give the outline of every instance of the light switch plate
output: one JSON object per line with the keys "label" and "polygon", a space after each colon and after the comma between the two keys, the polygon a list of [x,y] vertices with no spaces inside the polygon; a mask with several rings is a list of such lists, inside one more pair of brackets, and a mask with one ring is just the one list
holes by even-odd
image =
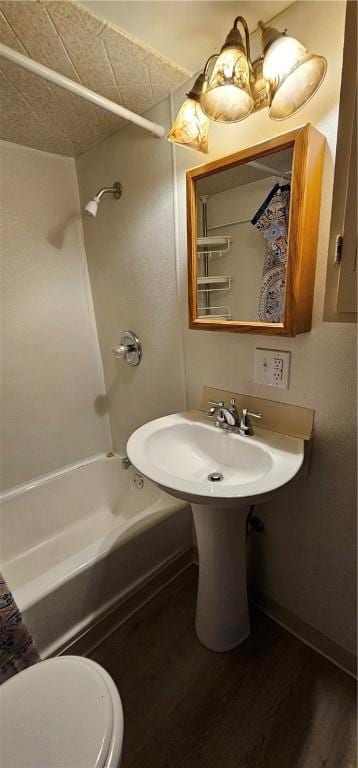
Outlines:
{"label": "light switch plate", "polygon": [[288,389],[289,385],[290,359],[291,352],[270,349],[256,348],[255,353],[255,382],[278,388]]}

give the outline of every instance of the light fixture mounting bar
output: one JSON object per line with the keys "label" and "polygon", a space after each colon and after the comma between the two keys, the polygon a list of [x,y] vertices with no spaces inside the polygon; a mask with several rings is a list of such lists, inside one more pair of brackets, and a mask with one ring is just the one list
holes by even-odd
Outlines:
{"label": "light fixture mounting bar", "polygon": [[251,81],[251,88],[254,101],[253,113],[269,106],[269,95],[266,81],[263,75],[263,58],[261,57],[252,62],[253,72],[253,77]]}

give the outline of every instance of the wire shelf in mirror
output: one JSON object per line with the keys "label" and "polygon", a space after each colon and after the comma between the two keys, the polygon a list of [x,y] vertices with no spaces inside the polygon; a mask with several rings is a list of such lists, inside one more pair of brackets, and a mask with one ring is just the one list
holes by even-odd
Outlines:
{"label": "wire shelf in mirror", "polygon": [[203,253],[207,254],[208,253],[218,252],[223,253],[228,253],[230,249],[232,241],[231,236],[227,235],[223,235],[219,236],[215,236],[197,237],[197,251],[199,256]]}
{"label": "wire shelf in mirror", "polygon": [[224,276],[202,276],[197,278],[198,292],[200,293],[226,291],[231,290],[232,276]]}
{"label": "wire shelf in mirror", "polygon": [[225,305],[221,306],[200,307],[200,314],[198,314],[198,318],[203,320],[212,318],[218,320],[232,320],[231,310],[230,306]]}

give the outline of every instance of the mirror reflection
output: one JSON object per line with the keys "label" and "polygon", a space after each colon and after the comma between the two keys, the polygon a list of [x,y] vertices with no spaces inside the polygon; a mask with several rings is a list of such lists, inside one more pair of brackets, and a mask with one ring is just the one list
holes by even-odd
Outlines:
{"label": "mirror reflection", "polygon": [[293,147],[269,154],[236,166],[217,172],[198,180],[196,184],[197,237],[197,299],[198,317],[207,320],[232,320],[248,322],[282,323],[284,314],[288,233]]}

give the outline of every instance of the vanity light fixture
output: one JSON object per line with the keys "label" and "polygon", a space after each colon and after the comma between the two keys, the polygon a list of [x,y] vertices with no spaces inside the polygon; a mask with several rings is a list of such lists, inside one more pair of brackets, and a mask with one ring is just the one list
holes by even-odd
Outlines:
{"label": "vanity light fixture", "polygon": [[[262,56],[252,62],[250,55],[249,29],[243,16],[237,16],[219,53],[210,56],[183,104],[167,137],[171,141],[207,153],[209,124],[208,119],[223,123],[239,122],[260,109],[267,107],[271,119],[279,121],[290,117],[305,105],[317,91],[326,74],[327,62],[323,56],[311,54],[297,39],[286,35],[287,29],[282,33],[259,20],[258,27],[261,31]],[[245,34],[245,46],[238,25],[243,27]]]}
{"label": "vanity light fixture", "polygon": [[180,109],[174,123],[166,137],[169,141],[183,145],[204,153],[208,153],[208,139],[209,121],[202,109],[200,101],[205,76],[202,72],[196,80],[192,88],[186,95],[187,96]]}
{"label": "vanity light fixture", "polygon": [[[201,103],[203,110],[208,117],[218,122],[238,122],[250,114],[254,106],[254,100],[251,92],[250,75],[253,71],[250,54],[249,31],[244,17],[238,16],[234,21],[233,27],[229,32],[217,58],[210,79],[205,78],[201,99]],[[243,26],[245,33],[245,48],[238,26],[238,22]],[[208,62],[204,70],[206,75],[208,67]]]}
{"label": "vanity light fixture", "polygon": [[263,76],[267,84],[269,96],[269,116],[275,120],[283,120],[294,114],[306,104],[316,92],[321,84],[326,73],[327,63],[324,57],[312,54],[296,39],[269,27],[259,21],[258,25],[262,33],[261,41],[263,52]]}

